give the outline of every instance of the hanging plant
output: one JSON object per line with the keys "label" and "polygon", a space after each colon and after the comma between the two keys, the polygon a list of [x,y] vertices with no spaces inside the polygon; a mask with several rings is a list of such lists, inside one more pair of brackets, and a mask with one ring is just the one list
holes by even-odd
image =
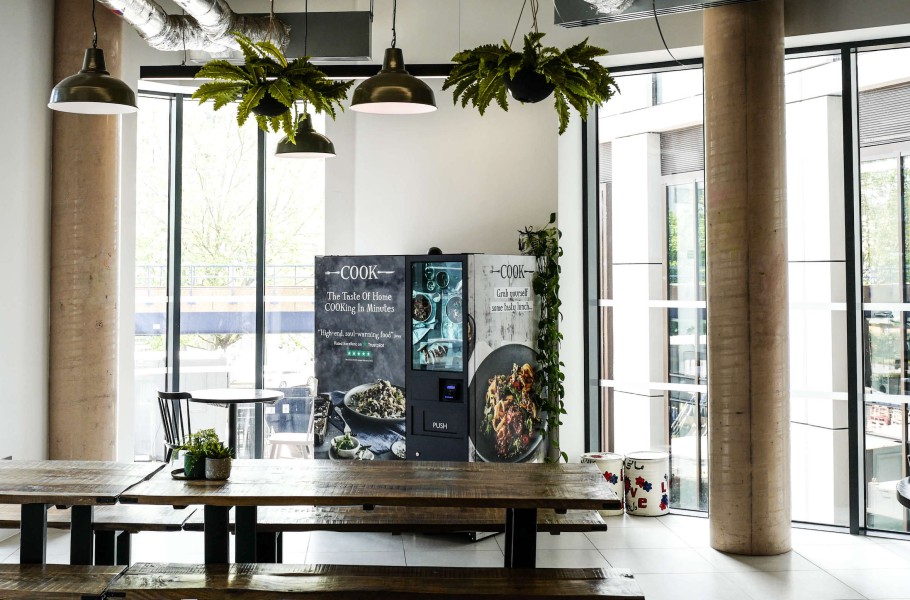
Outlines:
{"label": "hanging plant", "polygon": [[213,101],[215,111],[241,98],[237,108],[237,122],[241,127],[253,113],[259,127],[264,131],[282,132],[294,143],[298,116],[297,101],[310,104],[316,113],[325,113],[335,120],[337,107],[343,110],[342,103],[354,81],[338,81],[330,79],[305,56],[289,61],[275,45],[268,41],[255,42],[237,31],[234,36],[241,48],[245,61],[243,65],[235,65],[225,60],[211,60],[202,67],[196,77],[212,80],[201,85],[192,96],[202,102]]}
{"label": "hanging plant", "polygon": [[534,256],[537,263],[532,285],[540,304],[536,354],[538,378],[535,384],[541,410],[546,413],[549,448],[547,461],[562,459],[568,463],[568,455],[559,448],[558,433],[562,415],[567,414],[564,404],[564,364],[560,359],[560,348],[563,336],[559,328],[561,317],[561,301],[559,296],[561,267],[558,259],[564,254],[560,245],[561,233],[556,224],[556,214],[552,213],[547,225],[539,229],[528,227],[519,232],[519,249],[523,254]]}
{"label": "hanging plant", "polygon": [[583,119],[587,118],[590,107],[604,104],[618,91],[618,87],[607,69],[594,60],[607,54],[607,50],[589,45],[587,39],[563,51],[556,48],[543,46],[541,41],[545,35],[537,30],[537,0],[531,0],[533,31],[524,36],[524,46],[521,52],[515,50],[504,39],[501,45],[488,44],[460,52],[453,57],[454,66],[443,86],[444,90],[453,88],[453,99],[464,107],[470,102],[483,115],[492,102],[496,102],[503,110],[508,111],[509,95],[521,102],[540,102],[553,93],[559,122],[559,134],[565,133],[570,117],[570,107],[574,107]]}

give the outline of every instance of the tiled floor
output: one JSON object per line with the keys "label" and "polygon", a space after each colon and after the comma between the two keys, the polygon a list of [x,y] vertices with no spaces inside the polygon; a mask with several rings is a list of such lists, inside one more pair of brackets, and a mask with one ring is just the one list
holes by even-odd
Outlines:
{"label": "tiled floor", "polygon": [[[622,517],[608,518],[608,532],[586,534],[540,535],[538,542],[538,565],[544,567],[624,567],[631,568],[649,600],[787,600],[910,599],[910,542],[798,529],[793,529],[793,552],[775,557],[747,557],[722,554],[708,547],[708,520],[694,517],[671,515],[655,519]],[[503,559],[501,535],[474,543],[460,536],[315,533],[286,535],[285,562],[411,565],[478,566],[500,565]],[[134,536],[133,559],[137,561],[199,562],[203,553],[202,533],[144,533]],[[49,562],[67,562],[68,534],[51,531],[48,542]],[[0,562],[17,562],[19,542],[16,532],[0,531]]]}

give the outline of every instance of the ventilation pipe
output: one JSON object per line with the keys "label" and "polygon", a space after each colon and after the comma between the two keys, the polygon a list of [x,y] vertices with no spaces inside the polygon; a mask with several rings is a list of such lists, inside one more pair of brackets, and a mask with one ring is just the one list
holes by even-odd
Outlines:
{"label": "ventilation pipe", "polygon": [[187,15],[168,15],[155,0],[97,0],[123,17],[153,49],[168,51],[203,51],[215,55],[221,55],[240,49],[231,34],[236,30],[255,41],[270,39],[283,50],[288,45],[290,28],[276,19],[273,24],[268,16],[236,15],[225,0],[176,0],[177,4],[186,11]]}

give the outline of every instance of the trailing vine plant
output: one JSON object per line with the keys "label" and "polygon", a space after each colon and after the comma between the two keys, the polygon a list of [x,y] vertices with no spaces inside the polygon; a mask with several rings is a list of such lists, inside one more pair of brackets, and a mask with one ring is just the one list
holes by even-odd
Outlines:
{"label": "trailing vine plant", "polygon": [[549,446],[547,461],[560,460],[568,461],[568,455],[559,448],[558,432],[562,416],[567,414],[564,404],[564,364],[560,359],[560,348],[563,336],[559,328],[561,317],[561,302],[559,294],[561,268],[558,261],[563,254],[560,244],[561,232],[556,224],[556,213],[552,213],[548,222],[544,227],[536,229],[530,226],[519,232],[519,249],[523,254],[534,256],[537,264],[533,282],[533,289],[540,302],[540,315],[538,325],[536,358],[539,376],[535,384],[541,410],[546,411]]}

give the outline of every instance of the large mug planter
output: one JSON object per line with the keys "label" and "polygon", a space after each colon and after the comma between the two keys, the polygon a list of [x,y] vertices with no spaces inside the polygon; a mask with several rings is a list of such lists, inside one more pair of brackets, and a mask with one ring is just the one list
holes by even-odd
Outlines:
{"label": "large mug planter", "polygon": [[186,453],[184,456],[184,474],[187,479],[203,479],[206,475],[206,459],[203,455],[199,455],[190,453]]}
{"label": "large mug planter", "polygon": [[505,84],[513,98],[523,103],[537,103],[549,97],[555,89],[555,85],[548,82],[545,76],[530,68],[526,68],[519,70],[512,79],[506,75],[505,80]]}
{"label": "large mug planter", "polygon": [[206,458],[205,461],[205,479],[210,480],[225,480],[229,478],[231,471],[231,458],[216,459]]}

